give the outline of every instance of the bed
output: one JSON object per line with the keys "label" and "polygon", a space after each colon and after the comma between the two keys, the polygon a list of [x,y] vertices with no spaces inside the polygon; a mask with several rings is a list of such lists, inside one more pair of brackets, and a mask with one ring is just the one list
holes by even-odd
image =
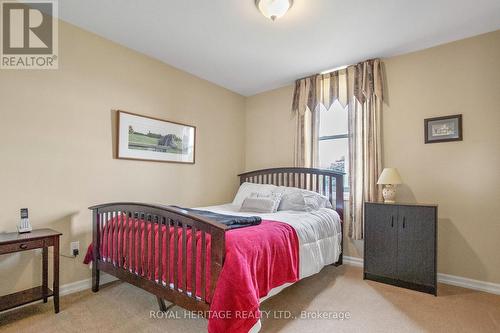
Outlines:
{"label": "bed", "polygon": [[[249,172],[239,175],[241,184],[248,183],[293,187],[316,192],[326,197],[334,209],[323,208],[310,212],[279,211],[271,214],[240,213],[237,205],[229,204],[201,208],[207,211],[238,216],[259,216],[263,219],[261,225],[231,230],[228,226],[176,207],[138,203],[110,203],[90,207],[93,213],[93,241],[91,245],[92,269],[92,290],[98,293],[100,272],[105,272],[154,294],[157,298],[161,310],[167,310],[164,300],[209,318],[209,332],[257,332],[260,327],[258,304],[265,298],[272,296],[298,280],[316,273],[329,264],[342,265],[343,199],[343,174],[328,170],[308,168],[274,168]],[[221,311],[227,309],[239,314],[239,318],[220,318]]]}

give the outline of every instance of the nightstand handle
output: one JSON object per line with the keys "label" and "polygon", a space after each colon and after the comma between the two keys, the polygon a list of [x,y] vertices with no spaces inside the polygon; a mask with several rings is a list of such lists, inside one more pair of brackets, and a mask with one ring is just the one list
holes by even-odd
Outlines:
{"label": "nightstand handle", "polygon": [[22,249],[27,249],[28,245],[26,244],[20,244],[19,248],[20,247]]}
{"label": "nightstand handle", "polygon": [[405,228],[405,217],[403,217],[403,228]]}
{"label": "nightstand handle", "polygon": [[394,216],[392,216],[391,219],[391,227],[394,227]]}

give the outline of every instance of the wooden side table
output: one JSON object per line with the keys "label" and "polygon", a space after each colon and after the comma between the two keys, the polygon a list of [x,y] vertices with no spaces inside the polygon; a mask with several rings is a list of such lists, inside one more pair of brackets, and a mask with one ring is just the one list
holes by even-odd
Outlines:
{"label": "wooden side table", "polygon": [[[36,301],[43,300],[46,304],[48,297],[53,296],[55,313],[59,313],[59,239],[62,234],[51,229],[38,229],[28,233],[20,234],[16,232],[12,233],[0,233],[0,255],[42,248],[42,285],[40,286],[0,297],[0,312],[9,309]],[[54,249],[53,254],[53,290],[48,288],[48,249],[51,245]]]}

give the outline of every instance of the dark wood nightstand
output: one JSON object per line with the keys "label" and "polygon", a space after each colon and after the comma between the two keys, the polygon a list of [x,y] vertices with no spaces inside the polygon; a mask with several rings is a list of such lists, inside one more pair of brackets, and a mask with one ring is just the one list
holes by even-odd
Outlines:
{"label": "dark wood nightstand", "polygon": [[365,209],[364,271],[364,278],[437,295],[437,205],[395,203],[365,202]]}
{"label": "dark wood nightstand", "polygon": [[[37,287],[18,292],[0,297],[0,311],[7,310],[18,306],[37,301],[42,300],[46,303],[48,298],[53,296],[55,313],[59,313],[59,238],[62,234],[56,231],[49,229],[38,229],[28,233],[19,234],[18,232],[0,234],[0,255],[42,248],[42,285]],[[53,258],[54,273],[53,280],[53,290],[48,288],[48,249],[51,245],[54,249]]]}

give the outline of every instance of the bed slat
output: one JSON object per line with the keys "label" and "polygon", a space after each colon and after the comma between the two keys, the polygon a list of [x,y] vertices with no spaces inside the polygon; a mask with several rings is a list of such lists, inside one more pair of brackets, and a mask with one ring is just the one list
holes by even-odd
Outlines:
{"label": "bed slat", "polygon": [[201,259],[200,257],[201,263],[201,297],[204,302],[206,299],[206,234],[203,230],[201,233]]}
{"label": "bed slat", "polygon": [[137,269],[137,275],[142,276],[142,260],[143,250],[142,252],[143,244],[142,236],[143,234],[142,229],[142,225],[140,217],[140,215],[137,216],[138,232],[138,242],[136,252],[137,250],[137,266],[136,271]]}
{"label": "bed slat", "polygon": [[133,274],[134,273],[136,272],[137,261],[136,258],[136,227],[137,227],[134,214],[133,212],[134,211],[130,212],[131,216],[130,218],[132,222],[132,231],[131,240],[132,238],[131,247],[131,257],[130,262],[131,260],[130,269]]}
{"label": "bed slat", "polygon": [[197,255],[197,229],[194,225],[191,229],[191,282],[191,293],[193,297],[196,297],[196,273],[197,261],[196,263]]}
{"label": "bed slat", "polygon": [[181,257],[182,263],[182,289],[187,295],[187,227],[185,223],[183,223],[182,228],[182,259]]}
{"label": "bed slat", "polygon": [[151,278],[152,281],[156,281],[156,236],[155,227],[159,225],[158,224],[159,219],[157,215],[154,215],[153,220],[152,218],[152,223],[150,223],[151,232],[151,266],[150,270]]}
{"label": "bed slat", "polygon": [[144,223],[144,248],[143,255],[144,253],[143,268],[143,274],[146,279],[148,279],[149,271],[149,253],[151,253],[149,249],[149,239],[150,233],[148,232],[150,224],[149,219],[151,219],[151,217],[144,213],[143,217]]}
{"label": "bed slat", "polygon": [[112,244],[109,244],[110,235],[109,235],[112,225],[110,221],[112,221],[112,213],[110,212],[107,213],[106,222],[106,238],[108,242],[107,247],[108,247],[106,253],[107,251],[107,261],[110,262],[111,262],[111,258],[113,256],[109,253],[112,252],[112,247],[110,252],[110,246]]}
{"label": "bed slat", "polygon": [[158,234],[158,283],[163,286],[163,226],[165,222],[165,218],[162,216],[159,217]]}
{"label": "bed slat", "polygon": [[171,252],[170,248],[171,248],[170,242],[171,240],[171,231],[172,221],[169,217],[167,220],[165,239],[166,237],[166,265],[165,269],[166,275],[166,286],[170,288],[171,273],[170,272]]}
{"label": "bed slat", "polygon": [[179,267],[178,254],[178,225],[176,220],[173,221],[174,225],[174,252],[172,260],[173,260],[173,277],[174,289],[176,290],[180,289],[177,287],[179,286],[178,281],[178,271]]}
{"label": "bed slat", "polygon": [[329,180],[329,184],[328,182],[329,188],[329,195],[328,197],[333,206],[333,179],[330,175]]}

